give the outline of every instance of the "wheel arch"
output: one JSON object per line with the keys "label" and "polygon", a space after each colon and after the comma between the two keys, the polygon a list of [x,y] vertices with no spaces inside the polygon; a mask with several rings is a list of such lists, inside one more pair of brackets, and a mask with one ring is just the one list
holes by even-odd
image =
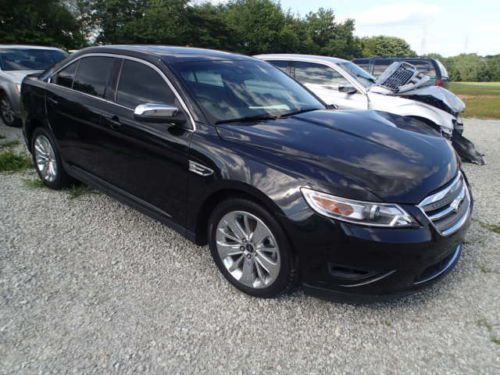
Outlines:
{"label": "wheel arch", "polygon": [[[283,212],[278,205],[263,193],[256,189],[245,184],[238,184],[237,186],[227,187],[222,187],[212,192],[205,198],[194,216],[193,222],[194,226],[195,242],[199,245],[206,245],[208,242],[208,235],[207,231],[209,218],[212,212],[218,204],[225,200],[232,198],[240,198],[249,200],[260,205],[268,211],[277,221],[284,230],[285,228],[283,221]],[[289,241],[286,229],[284,231]]]}

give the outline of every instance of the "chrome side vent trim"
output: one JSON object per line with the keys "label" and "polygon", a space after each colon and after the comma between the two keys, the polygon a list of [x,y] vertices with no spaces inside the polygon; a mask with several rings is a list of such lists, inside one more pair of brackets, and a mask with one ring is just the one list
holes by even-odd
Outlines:
{"label": "chrome side vent trim", "polygon": [[196,162],[190,160],[189,163],[189,171],[194,173],[205,177],[211,175],[215,172],[213,170],[203,165]]}

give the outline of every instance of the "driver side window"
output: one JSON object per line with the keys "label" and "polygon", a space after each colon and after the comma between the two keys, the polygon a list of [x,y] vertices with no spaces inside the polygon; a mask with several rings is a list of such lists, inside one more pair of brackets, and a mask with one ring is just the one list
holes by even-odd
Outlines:
{"label": "driver side window", "polygon": [[162,77],[154,70],[148,66],[139,62],[124,59],[116,94],[116,102],[121,105],[128,108],[133,109],[140,104],[152,103],[159,104],[166,104],[175,105],[175,95]]}
{"label": "driver side window", "polygon": [[314,63],[302,62],[294,62],[294,74],[296,79],[303,84],[310,84],[320,86],[331,89],[338,90],[339,86],[350,86],[350,82],[339,73],[330,67],[323,65]]}

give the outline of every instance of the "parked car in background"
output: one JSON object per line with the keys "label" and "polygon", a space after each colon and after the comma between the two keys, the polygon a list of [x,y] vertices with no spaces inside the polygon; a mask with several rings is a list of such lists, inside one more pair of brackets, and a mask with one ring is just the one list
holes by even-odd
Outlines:
{"label": "parked car in background", "polygon": [[411,121],[414,125],[433,129],[453,142],[456,150],[464,160],[480,164],[484,164],[482,157],[475,149],[473,144],[462,136],[463,124],[461,114],[465,108],[464,103],[455,95],[442,87],[430,86],[428,77],[416,71],[414,67],[406,63],[394,63],[377,79],[354,63],[347,60],[332,57],[294,54],[268,54],[255,56],[272,64],[293,77],[307,87],[329,105],[333,105],[340,109],[359,110],[366,110],[370,109],[387,112],[401,117],[400,121]]}
{"label": "parked car in background", "polygon": [[372,57],[370,58],[357,58],[352,60],[352,62],[358,65],[372,75],[377,78],[394,62],[400,62],[402,61],[407,62],[415,66],[418,71],[430,77],[434,85],[448,88],[449,84],[449,75],[444,65],[439,60],[425,57]]}
{"label": "parked car in background", "polygon": [[[263,61],[245,56],[204,49],[154,46],[107,46],[81,50],[39,77],[27,77],[21,86],[26,114],[23,132],[40,178],[49,187],[59,189],[74,178],[100,189],[171,226],[200,245],[208,243],[216,265],[227,280],[240,290],[253,296],[272,297],[290,290],[299,279],[308,293],[325,296],[354,295],[360,297],[408,293],[435,281],[452,269],[458,260],[472,211],[472,199],[456,154],[445,139],[392,123],[374,111],[331,111],[312,93],[287,75]],[[185,267],[197,273],[189,258],[185,259]]]}
{"label": "parked car in background", "polygon": [[21,110],[20,89],[22,80],[29,74],[38,73],[42,72],[66,57],[67,53],[60,49],[56,48],[35,46],[19,45],[0,45],[0,116],[6,126],[15,126],[20,124],[21,114]]}

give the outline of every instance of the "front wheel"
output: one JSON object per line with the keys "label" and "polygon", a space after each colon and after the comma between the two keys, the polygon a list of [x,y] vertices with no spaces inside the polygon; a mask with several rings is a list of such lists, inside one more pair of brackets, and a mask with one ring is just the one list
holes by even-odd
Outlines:
{"label": "front wheel", "polygon": [[278,222],[261,206],[251,201],[237,198],[224,201],[213,212],[209,220],[209,244],[212,255],[220,271],[230,283],[240,290],[253,296],[264,297],[274,297],[286,292],[295,285],[297,276],[295,256],[292,252],[284,232]]}
{"label": "front wheel", "polygon": [[56,143],[52,134],[51,131],[45,128],[40,127],[35,129],[32,138],[32,148],[33,163],[38,174],[43,183],[50,188],[58,190],[69,185],[70,179],[64,170],[59,152],[56,146]]}

